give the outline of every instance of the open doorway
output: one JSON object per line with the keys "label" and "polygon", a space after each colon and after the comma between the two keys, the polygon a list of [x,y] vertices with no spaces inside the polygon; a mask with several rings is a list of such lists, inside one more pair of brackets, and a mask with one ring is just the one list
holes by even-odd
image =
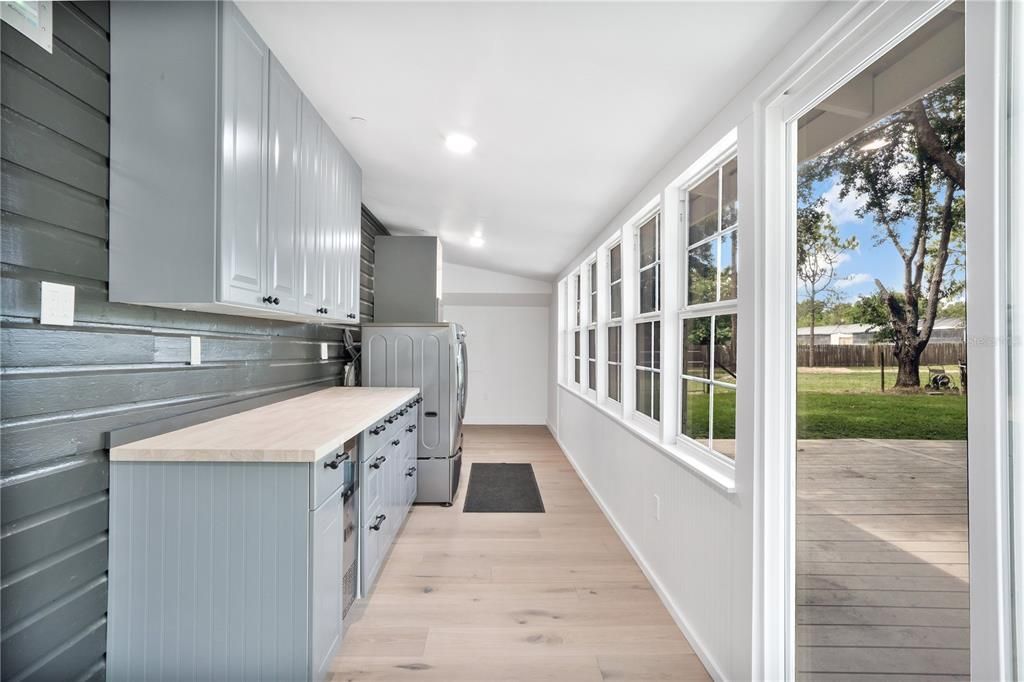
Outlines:
{"label": "open doorway", "polygon": [[953,4],[805,114],[798,122],[797,278],[796,629],[796,670],[799,678],[922,676],[932,679],[966,679],[970,672],[968,541],[966,315],[964,24],[962,4]]}

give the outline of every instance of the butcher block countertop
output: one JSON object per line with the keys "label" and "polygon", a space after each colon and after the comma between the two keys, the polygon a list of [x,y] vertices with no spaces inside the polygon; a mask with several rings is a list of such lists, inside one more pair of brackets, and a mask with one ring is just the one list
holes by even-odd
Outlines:
{"label": "butcher block countertop", "polygon": [[333,387],[112,448],[110,454],[111,461],[313,462],[329,454],[418,395],[418,388]]}

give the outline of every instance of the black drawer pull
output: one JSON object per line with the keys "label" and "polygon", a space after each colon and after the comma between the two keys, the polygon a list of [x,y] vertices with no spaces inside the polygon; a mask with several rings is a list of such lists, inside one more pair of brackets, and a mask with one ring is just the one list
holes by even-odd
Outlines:
{"label": "black drawer pull", "polygon": [[417,427],[414,423],[413,425],[411,425],[406,428],[406,432],[411,433],[415,431]]}
{"label": "black drawer pull", "polygon": [[393,415],[388,417],[384,420],[389,424],[390,424],[397,420],[397,416]]}
{"label": "black drawer pull", "polygon": [[386,456],[379,456],[370,464],[370,468],[379,469],[382,464],[386,462]]}
{"label": "black drawer pull", "polygon": [[393,446],[397,446],[396,447],[401,444],[399,439],[396,439],[391,442],[392,447]]}
{"label": "black drawer pull", "polygon": [[353,313],[348,313],[347,316],[347,318],[352,319],[356,319],[356,315]]}
{"label": "black drawer pull", "polygon": [[384,431],[385,431],[386,427],[383,425],[379,425],[371,430],[371,434],[376,435],[378,435]]}
{"label": "black drawer pull", "polygon": [[370,525],[368,529],[375,531],[379,531],[383,523],[386,519],[386,515],[381,514],[375,517],[375,521],[374,524]]}
{"label": "black drawer pull", "polygon": [[407,470],[406,475],[407,477],[411,477],[415,474],[416,470],[416,466],[412,467],[411,467]]}
{"label": "black drawer pull", "polygon": [[335,459],[324,464],[325,469],[329,468],[335,470],[339,468],[340,464],[340,460]]}
{"label": "black drawer pull", "polygon": [[399,416],[403,416],[407,414],[408,412],[408,410],[404,408],[399,411]]}

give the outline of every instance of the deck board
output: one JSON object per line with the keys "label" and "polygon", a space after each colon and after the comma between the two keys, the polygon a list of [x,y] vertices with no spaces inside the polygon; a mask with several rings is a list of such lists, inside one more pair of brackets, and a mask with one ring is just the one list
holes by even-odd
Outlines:
{"label": "deck board", "polygon": [[966,447],[964,442],[845,440],[841,441],[800,441],[798,448],[797,491],[797,668],[800,679],[861,681],[906,679],[959,680],[969,677],[969,594]]}

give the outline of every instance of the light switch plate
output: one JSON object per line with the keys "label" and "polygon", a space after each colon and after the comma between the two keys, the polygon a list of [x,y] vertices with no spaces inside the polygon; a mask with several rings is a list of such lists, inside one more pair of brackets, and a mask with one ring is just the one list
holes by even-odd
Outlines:
{"label": "light switch plate", "polygon": [[190,336],[190,357],[189,364],[194,365],[201,365],[201,337],[197,336]]}
{"label": "light switch plate", "polygon": [[74,286],[42,281],[41,287],[40,323],[50,325],[73,326],[74,322],[75,290]]}
{"label": "light switch plate", "polygon": [[328,355],[328,344],[325,342],[320,342],[320,360],[327,360],[329,356]]}

